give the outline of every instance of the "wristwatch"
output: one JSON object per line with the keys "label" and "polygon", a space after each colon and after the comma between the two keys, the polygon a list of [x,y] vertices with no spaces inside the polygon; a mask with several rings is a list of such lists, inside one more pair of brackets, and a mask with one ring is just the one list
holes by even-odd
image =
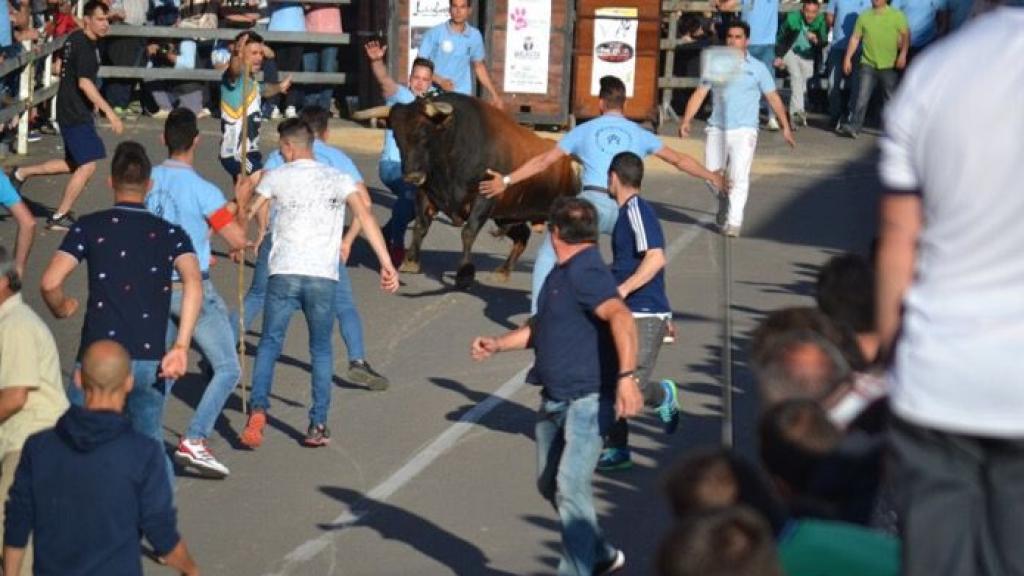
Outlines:
{"label": "wristwatch", "polygon": [[510,175],[504,175],[502,178],[502,182],[505,187],[507,187],[511,185],[512,181],[512,179]]}

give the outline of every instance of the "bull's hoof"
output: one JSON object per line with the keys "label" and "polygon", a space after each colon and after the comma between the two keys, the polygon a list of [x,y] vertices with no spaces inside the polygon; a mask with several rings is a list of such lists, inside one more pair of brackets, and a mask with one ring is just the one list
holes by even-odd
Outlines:
{"label": "bull's hoof", "polygon": [[493,272],[491,275],[491,280],[500,283],[507,283],[510,279],[511,271],[505,267],[501,267]]}
{"label": "bull's hoof", "polygon": [[399,269],[399,273],[414,274],[421,274],[421,266],[419,262],[408,259],[405,259],[402,263]]}
{"label": "bull's hoof", "polygon": [[455,284],[458,290],[465,290],[471,287],[474,281],[475,275],[475,266],[472,264],[467,264],[460,267],[456,275]]}

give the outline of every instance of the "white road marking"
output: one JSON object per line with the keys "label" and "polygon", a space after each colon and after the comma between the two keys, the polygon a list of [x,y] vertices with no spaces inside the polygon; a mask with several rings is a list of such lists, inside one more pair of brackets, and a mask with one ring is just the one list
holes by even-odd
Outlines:
{"label": "white road marking", "polygon": [[[525,377],[530,367],[528,366],[506,381],[492,394],[475,406],[410,459],[404,465],[382,482],[373,488],[347,511],[338,516],[329,525],[331,530],[318,537],[306,541],[284,556],[282,569],[264,576],[283,576],[291,574],[292,570],[308,562],[331,547],[336,533],[355,524],[372,511],[374,502],[385,502],[399,490],[415,478],[449,450],[482,419],[499,405],[518,392],[525,384]],[[704,226],[711,223],[713,215],[709,218],[699,218],[668,246],[665,259],[670,262],[705,231]]]}

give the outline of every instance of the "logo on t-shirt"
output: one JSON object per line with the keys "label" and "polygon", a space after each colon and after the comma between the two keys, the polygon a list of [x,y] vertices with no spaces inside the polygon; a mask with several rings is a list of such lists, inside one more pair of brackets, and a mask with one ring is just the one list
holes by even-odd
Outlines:
{"label": "logo on t-shirt", "polygon": [[607,127],[599,129],[595,134],[595,137],[598,148],[604,153],[611,154],[624,150],[630,147],[632,143],[632,136],[624,130],[618,127]]}
{"label": "logo on t-shirt", "polygon": [[454,43],[450,40],[444,40],[441,44],[441,48],[443,52],[448,53],[452,53],[454,50]]}

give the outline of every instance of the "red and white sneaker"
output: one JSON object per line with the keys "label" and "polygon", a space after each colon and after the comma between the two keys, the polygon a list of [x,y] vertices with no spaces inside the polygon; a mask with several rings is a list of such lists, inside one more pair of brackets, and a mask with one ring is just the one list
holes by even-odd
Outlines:
{"label": "red and white sneaker", "polygon": [[210,451],[206,439],[192,439],[182,438],[173,456],[175,462],[184,467],[191,467],[197,470],[203,476],[214,478],[225,478],[230,474],[229,469],[217,460]]}

